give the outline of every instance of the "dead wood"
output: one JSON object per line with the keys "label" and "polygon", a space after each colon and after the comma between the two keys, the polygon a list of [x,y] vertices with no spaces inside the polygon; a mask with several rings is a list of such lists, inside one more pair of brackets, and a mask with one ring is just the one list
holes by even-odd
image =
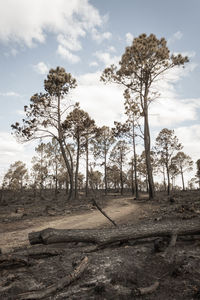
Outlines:
{"label": "dead wood", "polygon": [[0,269],[9,268],[14,268],[27,266],[31,265],[31,264],[30,260],[22,255],[10,254],[4,254],[0,256]]}
{"label": "dead wood", "polygon": [[157,281],[150,286],[142,288],[138,288],[134,291],[134,295],[136,293],[138,296],[143,295],[145,295],[155,292],[155,291],[159,286],[159,281]]}
{"label": "dead wood", "polygon": [[162,255],[162,257],[165,257],[170,256],[171,261],[172,260],[174,256],[174,250],[176,243],[177,239],[177,235],[178,236],[176,232],[172,233],[170,241],[168,247],[167,247]]}
{"label": "dead wood", "polygon": [[13,274],[8,274],[10,275],[6,276],[5,277],[0,279],[0,292],[2,293],[6,291],[11,287],[13,283],[17,278],[17,276]]}
{"label": "dead wood", "polygon": [[132,289],[130,288],[119,284],[113,285],[109,283],[98,283],[94,288],[95,292],[99,294],[101,294],[101,293],[106,295],[109,294],[116,294],[117,292],[117,296],[122,297],[128,297],[128,298],[132,296],[132,297],[136,297],[144,295],[147,295],[156,291],[156,290],[159,286],[159,281],[155,281],[152,285],[145,287],[141,287]]}
{"label": "dead wood", "polygon": [[56,229],[48,228],[38,232],[33,232],[29,234],[29,238],[30,244],[51,244],[56,243],[79,242],[92,243],[96,244],[100,247],[119,242],[126,242],[130,240],[137,240],[146,238],[157,237],[169,237],[175,233],[182,236],[185,235],[200,235],[200,224],[199,220],[188,220],[183,223],[181,222],[177,222],[176,221],[174,225],[173,222],[160,224],[150,223],[143,224],[137,228],[133,227],[113,228],[108,228],[99,230],[91,229]]}
{"label": "dead wood", "polygon": [[42,245],[40,245],[36,247],[32,247],[22,251],[17,252],[16,254],[19,255],[27,256],[32,258],[37,259],[48,257],[55,256],[63,254],[64,251],[61,249],[47,248],[49,247]]}
{"label": "dead wood", "polygon": [[74,281],[79,278],[85,269],[88,263],[88,257],[85,257],[80,263],[74,270],[74,271],[70,273],[70,274],[59,280],[59,282],[47,287],[40,290],[32,291],[17,295],[16,298],[16,300],[26,300],[30,299],[34,300],[37,299],[41,299],[50,295],[54,293],[59,290],[61,290],[72,283]]}
{"label": "dead wood", "polygon": [[118,227],[116,223],[105,213],[97,203],[94,198],[93,200],[92,198],[92,203],[105,217],[116,227]]}

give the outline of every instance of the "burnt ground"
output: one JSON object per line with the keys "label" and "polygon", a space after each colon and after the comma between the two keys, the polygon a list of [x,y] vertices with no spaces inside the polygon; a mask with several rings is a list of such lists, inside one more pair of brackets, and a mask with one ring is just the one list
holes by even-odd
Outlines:
{"label": "burnt ground", "polygon": [[[115,244],[103,249],[93,252],[89,251],[94,245],[79,243],[55,244],[42,246],[47,250],[56,250],[58,255],[52,256],[27,257],[27,249],[40,249],[40,245],[29,246],[27,237],[29,232],[49,227],[62,228],[105,228],[114,226],[92,206],[90,201],[83,197],[78,201],[66,204],[64,194],[60,193],[56,200],[51,190],[41,197],[33,197],[31,193],[27,191],[22,194],[12,194],[8,192],[4,192],[1,202],[0,211],[0,247],[2,251],[1,258],[9,254],[23,254],[27,262],[23,264],[6,263],[0,260],[0,299],[21,299],[16,295],[33,290],[43,289],[57,282],[71,272],[83,257],[87,256],[89,260],[87,267],[79,279],[68,286],[42,299],[147,299],[163,300],[168,299],[200,299],[200,236],[187,236],[187,238],[178,238],[173,255],[163,257],[162,252],[168,243],[167,239],[159,239],[159,243],[164,247],[155,252],[155,239],[145,239],[141,241],[131,241]],[[176,222],[200,222],[200,191],[186,191],[184,192],[174,192],[171,200],[163,193],[158,193],[156,201],[150,201],[142,194],[140,200],[133,200],[133,197],[127,195],[122,197],[116,194],[105,196],[97,195],[97,200],[106,213],[110,216],[122,227],[131,226],[139,229],[146,224],[162,224],[168,224],[173,223],[176,228]],[[151,286],[155,281],[159,281],[159,286],[153,293],[145,295],[138,295],[138,288]]]}

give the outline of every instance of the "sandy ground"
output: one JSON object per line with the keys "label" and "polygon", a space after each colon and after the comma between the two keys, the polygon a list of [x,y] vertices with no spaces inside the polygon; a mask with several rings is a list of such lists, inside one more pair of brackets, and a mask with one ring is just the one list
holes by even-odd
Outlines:
{"label": "sandy ground", "polygon": [[[86,213],[55,217],[39,217],[33,220],[24,220],[18,221],[8,225],[7,228],[5,225],[0,228],[0,248],[3,253],[9,252],[11,250],[15,247],[29,245],[28,238],[28,233],[35,231],[39,231],[48,227],[60,229],[78,229],[95,228],[106,225],[111,223],[96,209]],[[122,198],[121,200],[117,199],[111,202],[104,210],[114,221],[118,222],[122,219],[126,219],[130,214],[133,215],[133,218],[138,218],[138,214],[139,206],[133,203],[130,199]],[[11,229],[15,227],[15,230]]]}

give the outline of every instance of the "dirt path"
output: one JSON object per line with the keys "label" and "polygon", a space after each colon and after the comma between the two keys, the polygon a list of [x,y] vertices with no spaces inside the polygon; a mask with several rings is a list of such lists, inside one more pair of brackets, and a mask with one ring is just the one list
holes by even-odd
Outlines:
{"label": "dirt path", "polygon": [[[28,239],[28,233],[34,231],[38,231],[50,227],[60,229],[75,229],[96,228],[110,223],[98,210],[94,210],[83,214],[79,214],[59,217],[40,218],[29,221],[30,220],[22,220],[22,223],[18,224],[16,228],[14,222],[11,226],[16,229],[12,231],[5,228],[4,232],[0,232],[0,247],[3,253],[10,251],[13,247],[24,246],[29,244]],[[138,213],[139,207],[137,204],[133,204],[127,197],[122,199],[116,199],[110,203],[110,205],[105,208],[105,212],[114,220],[118,222],[123,219],[126,219],[127,216],[131,214],[134,218],[138,218]]]}

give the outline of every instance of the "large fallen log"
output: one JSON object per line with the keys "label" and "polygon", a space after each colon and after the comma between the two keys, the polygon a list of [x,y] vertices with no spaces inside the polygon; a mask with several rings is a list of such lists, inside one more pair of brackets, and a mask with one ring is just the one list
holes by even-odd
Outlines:
{"label": "large fallen log", "polygon": [[85,257],[75,269],[69,274],[63,278],[59,280],[59,282],[47,287],[40,290],[30,291],[16,296],[16,300],[24,300],[33,299],[31,300],[41,299],[46,297],[54,293],[58,290],[61,290],[72,283],[74,281],[79,278],[85,269],[88,263],[88,257]]}
{"label": "large fallen log", "polygon": [[58,243],[79,242],[92,243],[96,244],[100,246],[106,245],[118,242],[126,242],[130,240],[135,240],[153,237],[162,237],[166,236],[171,237],[174,232],[177,236],[184,235],[200,235],[200,223],[199,218],[195,220],[189,220],[185,221],[160,223],[159,225],[154,223],[150,223],[142,224],[136,228],[134,227],[113,228],[99,229],[56,229],[48,228],[38,232],[33,232],[29,234],[29,238],[30,244],[51,244]]}

